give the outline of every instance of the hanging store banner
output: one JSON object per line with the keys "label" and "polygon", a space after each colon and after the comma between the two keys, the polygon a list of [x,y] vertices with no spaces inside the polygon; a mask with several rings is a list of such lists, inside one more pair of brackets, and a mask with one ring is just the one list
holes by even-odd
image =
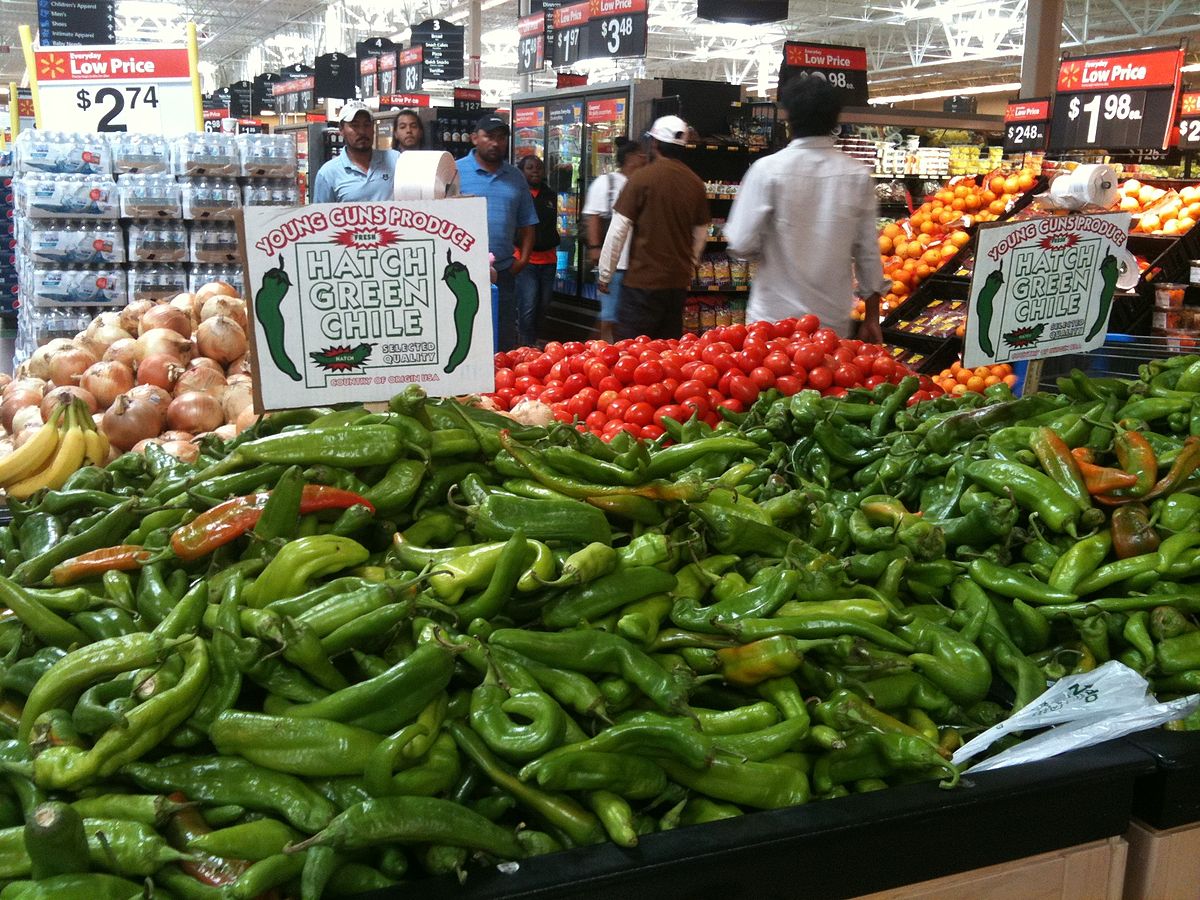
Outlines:
{"label": "hanging store banner", "polygon": [[423,62],[423,46],[413,46],[398,53],[398,66],[395,90],[407,93],[419,91],[421,87],[424,69]]}
{"label": "hanging store banner", "polygon": [[271,114],[275,112],[275,103],[273,91],[273,85],[281,79],[277,73],[263,73],[253,78],[254,90],[252,100],[252,115]]}
{"label": "hanging store banner", "polygon": [[422,22],[411,29],[411,46],[420,46],[424,48],[423,62],[424,66],[423,80],[452,81],[463,79],[464,74],[465,27],[442,19],[434,19]]}
{"label": "hanging store banner", "polygon": [[115,0],[38,0],[38,39],[41,46],[76,45],[112,45],[116,39]]}
{"label": "hanging store banner", "polygon": [[556,69],[572,65],[583,59],[588,58],[588,42],[589,34],[588,23],[591,3],[586,1],[556,8],[553,13],[554,29],[554,44],[552,50],[552,64]]}
{"label": "hanging store banner", "polygon": [[309,205],[297,208],[257,207],[245,209],[239,219],[239,236],[244,249],[246,296],[250,302],[252,359],[255,366],[255,409],[261,411],[350,402],[385,401],[408,384],[419,384],[429,395],[446,396],[494,390],[493,337],[486,227],[486,202],[482,197],[450,200]]}
{"label": "hanging store banner", "polygon": [[339,52],[333,52],[317,56],[314,63],[315,94],[318,99],[327,99],[350,100],[356,97],[357,71],[357,59]]}
{"label": "hanging store banner", "polygon": [[141,132],[173,136],[199,130],[202,110],[197,106],[199,77],[192,63],[188,46],[146,45],[56,48],[29,47],[33,59],[32,78],[38,128],[67,127],[80,131]]}
{"label": "hanging store banner", "polygon": [[545,13],[540,11],[534,14],[520,18],[518,22],[517,65],[517,74],[528,74],[542,70],[545,64],[545,41],[546,19]]}
{"label": "hanging store banner", "polygon": [[236,118],[244,118],[252,116],[253,82],[244,80],[232,83],[228,86],[230,115]]}
{"label": "hanging store banner", "polygon": [[750,24],[763,24],[787,19],[788,14],[788,0],[758,0],[748,3],[743,0],[697,0],[697,17],[719,22]]}
{"label": "hanging store banner", "polygon": [[1124,266],[1131,260],[1126,248],[1131,218],[1126,212],[1094,215],[1051,216],[1022,222],[986,224],[979,228],[975,270],[971,282],[963,359],[963,366],[974,367],[1092,350],[1104,343],[1113,301]]}
{"label": "hanging store banner", "polygon": [[1007,104],[1004,119],[1005,126],[1004,145],[1004,153],[1040,152],[1045,149],[1050,115],[1050,98],[1036,98],[1017,101]]}
{"label": "hanging store banner", "polygon": [[399,83],[397,76],[397,53],[389,53],[379,57],[378,70],[378,90],[381,95],[394,92],[397,88]]}
{"label": "hanging store banner", "polygon": [[1061,63],[1055,92],[1049,140],[1049,151],[1101,149],[1110,150],[1161,149],[1167,147],[1178,99],[1184,50],[1176,48],[1065,58]]}
{"label": "hanging store banner", "polygon": [[1191,92],[1182,94],[1178,127],[1179,149],[1200,149],[1200,92]]}
{"label": "hanging store banner", "polygon": [[648,26],[647,21],[647,0],[592,0],[588,23],[588,47],[589,58],[609,58],[644,57],[646,53]]}
{"label": "hanging store banner", "polygon": [[818,77],[845,93],[845,104],[851,106],[866,106],[869,96],[867,75],[868,63],[865,49],[860,47],[824,44],[785,42],[783,59],[778,81],[781,85],[792,77]]}

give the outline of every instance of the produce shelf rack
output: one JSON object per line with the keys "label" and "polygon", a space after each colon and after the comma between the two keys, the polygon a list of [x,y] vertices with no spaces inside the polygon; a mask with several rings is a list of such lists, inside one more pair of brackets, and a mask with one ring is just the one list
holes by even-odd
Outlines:
{"label": "produce shelf rack", "polygon": [[1115,741],[1034,763],[964,777],[958,789],[942,790],[932,783],[914,784],[792,808],[749,813],[741,817],[644,836],[636,849],[624,850],[610,843],[547,855],[504,867],[471,872],[463,886],[453,876],[416,882],[370,896],[397,898],[593,898],[597,896],[653,896],[660,899],[722,896],[791,897],[853,897],[1122,834],[1128,827],[1136,780],[1155,774],[1155,761],[1146,751],[1125,741]]}

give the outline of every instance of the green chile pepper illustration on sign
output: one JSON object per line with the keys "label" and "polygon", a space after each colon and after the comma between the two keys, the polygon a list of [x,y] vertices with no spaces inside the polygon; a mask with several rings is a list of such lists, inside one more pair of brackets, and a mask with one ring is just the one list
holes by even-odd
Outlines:
{"label": "green chile pepper illustration on sign", "polygon": [[456,300],[454,315],[456,342],[444,370],[447,374],[451,373],[467,358],[472,344],[474,320],[479,308],[479,290],[471,279],[468,269],[462,262],[453,262],[447,249],[447,264],[442,276]]}
{"label": "green chile pepper illustration on sign", "polygon": [[1100,265],[1099,269],[1103,284],[1099,299],[1099,306],[1097,316],[1084,340],[1092,340],[1107,323],[1116,289],[1121,267],[1117,259],[1111,254],[1106,254]]}
{"label": "green chile pepper illustration on sign", "polygon": [[259,289],[255,296],[254,305],[255,315],[263,329],[272,361],[280,371],[296,381],[300,381],[302,377],[287,353],[284,342],[285,320],[281,310],[282,301],[291,287],[291,282],[283,266],[283,258],[280,254],[278,267],[268,270],[264,275]]}
{"label": "green chile pepper illustration on sign", "polygon": [[994,345],[990,333],[993,318],[995,297],[1004,283],[1003,273],[998,269],[988,274],[978,297],[975,312],[979,319],[978,328],[978,344],[990,356],[994,356],[995,352]]}

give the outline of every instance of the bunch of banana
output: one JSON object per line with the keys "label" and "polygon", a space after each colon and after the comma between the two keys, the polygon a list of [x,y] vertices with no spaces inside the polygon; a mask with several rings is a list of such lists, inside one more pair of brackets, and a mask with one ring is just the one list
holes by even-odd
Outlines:
{"label": "bunch of banana", "polygon": [[70,475],[86,464],[103,465],[108,455],[109,440],[94,427],[94,423],[86,407],[80,400],[72,398],[68,403],[56,407],[45,424],[40,427],[35,434],[13,453],[0,459],[0,485],[10,498],[25,499],[41,489],[60,489]]}

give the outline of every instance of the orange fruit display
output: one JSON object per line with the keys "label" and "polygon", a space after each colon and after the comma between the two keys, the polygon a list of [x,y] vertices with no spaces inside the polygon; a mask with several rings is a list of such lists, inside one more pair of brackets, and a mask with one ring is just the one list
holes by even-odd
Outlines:
{"label": "orange fruit display", "polygon": [[1118,185],[1118,196],[1112,209],[1130,213],[1133,217],[1131,232],[1136,233],[1175,236],[1183,235],[1193,228],[1200,217],[1200,184],[1187,186],[1179,189],[1170,188],[1166,189],[1143,183],[1133,177]]}
{"label": "orange fruit display", "polygon": [[942,370],[932,378],[933,383],[949,394],[960,395],[967,392],[981,393],[988,387],[1002,382],[1012,386],[1016,384],[1017,378],[1010,364],[999,364],[968,369],[963,367],[959,361],[955,361],[950,367]]}

